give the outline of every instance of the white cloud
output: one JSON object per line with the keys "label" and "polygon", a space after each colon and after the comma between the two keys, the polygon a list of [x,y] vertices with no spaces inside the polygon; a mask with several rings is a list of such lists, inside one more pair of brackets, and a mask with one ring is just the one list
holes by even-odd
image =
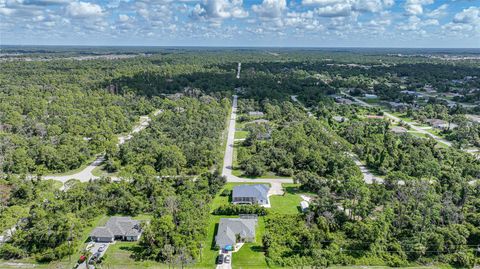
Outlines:
{"label": "white cloud", "polygon": [[434,2],[434,0],[407,0],[404,7],[407,14],[408,15],[419,15],[423,14],[423,5],[427,5],[435,3]]}
{"label": "white cloud", "polygon": [[317,15],[324,17],[346,17],[351,15],[352,10],[350,5],[348,4],[334,4],[336,5],[316,8],[314,11]]}
{"label": "white cloud", "polygon": [[129,16],[124,14],[121,14],[117,17],[120,19],[117,19],[121,22],[126,22],[130,20],[130,17]]}
{"label": "white cloud", "polygon": [[470,7],[467,9],[465,9],[459,13],[457,13],[454,17],[453,22],[455,23],[459,23],[475,25],[480,25],[480,7]]}
{"label": "white cloud", "polygon": [[37,5],[41,6],[56,5],[63,5],[72,2],[72,0],[27,0],[22,2],[25,5]]}
{"label": "white cloud", "polygon": [[279,18],[287,7],[287,5],[286,0],[263,0],[263,2],[259,5],[252,5],[252,10],[256,13],[261,17],[270,18]]}
{"label": "white cloud", "polygon": [[76,18],[82,18],[99,17],[104,15],[102,7],[96,4],[87,2],[72,2],[66,7],[66,11],[69,16]]}
{"label": "white cloud", "polygon": [[191,15],[192,18],[197,19],[201,18],[206,19],[220,20],[230,18],[244,18],[248,16],[248,12],[243,9],[243,0],[203,0],[203,2],[194,6]]}
{"label": "white cloud", "polygon": [[347,0],[302,0],[302,4],[305,5],[331,5],[343,3],[347,3],[351,1]]}
{"label": "white cloud", "polygon": [[410,16],[407,23],[400,23],[397,27],[397,29],[405,31],[417,31],[422,30],[423,32],[423,27],[439,25],[439,21],[435,19],[431,19],[423,20],[416,16]]}
{"label": "white cloud", "polygon": [[383,10],[384,8],[384,3],[380,0],[357,0],[357,1],[353,3],[353,8],[358,11],[367,12],[379,12]]}
{"label": "white cloud", "polygon": [[443,17],[443,16],[447,15],[447,12],[448,4],[443,4],[434,10],[428,13],[427,14],[428,17],[437,18]]}

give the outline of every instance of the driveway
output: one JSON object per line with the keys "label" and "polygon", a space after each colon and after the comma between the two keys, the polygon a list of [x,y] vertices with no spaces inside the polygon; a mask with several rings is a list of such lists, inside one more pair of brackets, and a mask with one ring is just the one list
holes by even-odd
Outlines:
{"label": "driveway", "polygon": [[222,172],[222,176],[225,176],[228,182],[260,183],[269,183],[272,187],[270,193],[273,195],[279,195],[283,194],[282,183],[293,183],[293,179],[289,178],[285,178],[277,179],[274,178],[270,179],[254,179],[244,178],[238,177],[232,174],[233,170],[233,159],[234,143],[235,127],[237,115],[237,111],[238,95],[233,95],[232,110],[229,122],[226,147],[224,156],[224,160]]}
{"label": "driveway", "polygon": [[[232,264],[233,260],[232,261],[233,256],[231,251],[230,251],[226,254],[223,255],[229,255],[230,257],[230,263],[217,264],[216,268],[219,269],[230,269],[232,268]],[[220,249],[219,254],[219,256],[222,252]]]}
{"label": "driveway", "polygon": [[[101,252],[100,253],[100,257],[103,257],[111,243],[94,243],[94,245],[90,250],[90,251],[92,255],[98,252],[98,250],[101,246],[105,244],[106,246],[105,250]],[[88,264],[89,259],[86,260],[86,261],[81,264],[76,268],[81,269],[93,269],[96,267],[93,265]]]}
{"label": "driveway", "polygon": [[[419,133],[424,134],[429,136],[435,140],[439,143],[449,146],[453,146],[451,142],[437,136],[427,131],[423,128],[419,127],[414,124],[409,122],[405,122],[409,127]],[[363,106],[368,107],[374,107],[374,106],[363,101],[357,98],[343,92],[342,93],[343,95],[353,98],[355,101]],[[399,122],[403,120],[389,113],[382,110],[385,116],[391,119],[395,122]],[[469,152],[465,150],[464,150],[462,151]]]}

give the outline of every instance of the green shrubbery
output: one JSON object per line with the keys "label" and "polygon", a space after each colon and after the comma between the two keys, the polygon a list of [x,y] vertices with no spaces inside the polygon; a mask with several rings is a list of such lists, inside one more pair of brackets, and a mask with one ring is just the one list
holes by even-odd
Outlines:
{"label": "green shrubbery", "polygon": [[263,207],[256,205],[244,205],[226,204],[228,205],[223,205],[214,210],[213,213],[215,215],[229,215],[250,214],[254,214],[259,216],[263,216],[267,215],[267,209]]}

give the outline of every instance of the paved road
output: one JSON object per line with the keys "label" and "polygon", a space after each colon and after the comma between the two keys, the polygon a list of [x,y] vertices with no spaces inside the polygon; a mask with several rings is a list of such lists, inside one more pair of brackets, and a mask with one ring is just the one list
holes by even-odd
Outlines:
{"label": "paved road", "polygon": [[[71,179],[77,179],[83,182],[87,182],[91,179],[97,179],[98,177],[93,175],[92,172],[93,170],[102,164],[106,157],[102,154],[102,155],[98,157],[95,161],[90,164],[81,171],[77,173],[71,175],[57,176],[44,176],[43,179],[50,179],[60,181],[63,183]],[[134,127],[130,133],[124,136],[119,136],[117,146],[123,144],[132,138],[134,134],[138,133],[146,128],[150,125],[151,119],[148,115],[140,116],[140,122],[136,125]],[[156,116],[160,114],[163,110],[156,110],[153,115]]]}
{"label": "paved road", "polygon": [[228,182],[242,182],[249,183],[253,182],[264,183],[269,183],[271,186],[270,195],[279,195],[283,194],[282,183],[293,183],[293,179],[289,178],[285,178],[277,179],[273,178],[269,179],[257,179],[241,178],[236,176],[232,174],[233,170],[233,159],[235,127],[237,114],[237,105],[238,95],[233,95],[232,110],[229,122],[227,138],[227,143],[225,151],[223,167],[222,171],[222,175],[226,177]]}
{"label": "paved road", "polygon": [[[430,136],[438,142],[444,144],[448,146],[452,146],[452,143],[433,134],[427,131],[423,128],[417,126],[409,122],[405,122],[409,127],[417,132]],[[370,107],[376,107],[363,101],[357,98],[343,92],[341,92],[345,95],[354,99],[355,101],[363,106]],[[382,110],[385,116],[386,116],[391,119],[395,122],[399,122],[403,121],[399,118],[389,113]]]}
{"label": "paved road", "polygon": [[241,66],[241,62],[239,62],[238,65],[237,69],[237,73],[236,78],[239,79],[240,78]]}

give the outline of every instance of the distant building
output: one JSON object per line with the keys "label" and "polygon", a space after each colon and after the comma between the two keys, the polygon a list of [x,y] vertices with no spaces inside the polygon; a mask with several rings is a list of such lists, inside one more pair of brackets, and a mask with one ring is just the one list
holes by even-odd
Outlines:
{"label": "distant building", "polygon": [[96,227],[90,234],[90,240],[97,242],[113,242],[114,240],[131,241],[138,241],[142,233],[139,221],[133,219],[129,217],[111,217],[104,226]]}
{"label": "distant building", "polygon": [[406,133],[409,131],[405,128],[400,126],[393,126],[391,129],[392,132],[397,134],[401,134]]}
{"label": "distant building", "polygon": [[340,116],[333,116],[333,119],[336,121],[341,123],[342,122],[348,121],[348,119],[344,117]]}
{"label": "distant building", "polygon": [[249,114],[247,115],[252,116],[259,117],[264,116],[264,113],[259,111],[252,111],[247,113]]}
{"label": "distant building", "polygon": [[433,128],[436,128],[442,130],[448,130],[453,129],[458,127],[458,125],[454,123],[449,123],[443,120],[437,119],[429,119],[425,121],[430,124]]}
{"label": "distant building", "polygon": [[393,102],[389,102],[387,103],[389,107],[390,108],[395,111],[403,111],[407,109],[410,105],[406,103]]}
{"label": "distant building", "polygon": [[348,99],[340,97],[336,97],[335,100],[335,102],[342,104],[350,105],[354,103],[354,102]]}
{"label": "distant building", "polygon": [[236,243],[247,242],[255,242],[255,237],[256,231],[257,219],[251,218],[246,219],[242,218],[222,218],[219,223],[217,235],[215,237],[215,242],[216,246],[222,249],[226,249],[235,250]]}
{"label": "distant building", "polygon": [[256,119],[258,120],[254,120],[249,123],[260,124],[265,124],[269,123],[269,120],[263,119]]}
{"label": "distant building", "polygon": [[384,119],[384,116],[376,115],[366,115],[366,118],[371,119]]}
{"label": "distant building", "polygon": [[265,184],[249,185],[239,185],[234,187],[232,193],[232,204],[254,204],[269,207],[270,205],[269,201],[268,194],[270,187]]}
{"label": "distant building", "polygon": [[364,94],[364,97],[367,99],[376,99],[379,97],[375,94]]}

